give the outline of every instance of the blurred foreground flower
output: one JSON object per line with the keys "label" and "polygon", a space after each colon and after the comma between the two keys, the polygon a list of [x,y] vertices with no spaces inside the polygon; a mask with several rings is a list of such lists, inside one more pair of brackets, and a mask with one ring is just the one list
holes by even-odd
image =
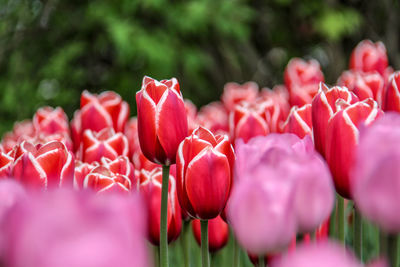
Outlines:
{"label": "blurred foreground flower", "polygon": [[86,191],[79,193],[62,190],[58,190],[39,195],[32,195],[30,201],[15,208],[6,223],[6,238],[7,242],[5,262],[6,266],[15,267],[109,267],[115,266],[126,267],[136,266],[141,267],[149,266],[144,236],[145,232],[145,215],[140,200],[137,195],[126,196],[116,195],[109,195],[95,196]]}

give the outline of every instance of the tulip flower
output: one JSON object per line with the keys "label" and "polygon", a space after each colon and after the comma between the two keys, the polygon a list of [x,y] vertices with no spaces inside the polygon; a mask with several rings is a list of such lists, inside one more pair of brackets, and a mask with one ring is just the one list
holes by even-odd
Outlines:
{"label": "tulip flower", "polygon": [[395,111],[400,112],[400,94],[399,90],[400,84],[400,71],[399,71],[397,72],[396,72],[390,77],[388,86],[387,91],[384,108],[385,111]]}
{"label": "tulip flower", "polygon": [[243,101],[251,102],[255,100],[258,96],[258,92],[259,86],[254,82],[247,82],[241,85],[236,83],[233,82],[225,84],[223,94],[221,98],[224,105],[227,111],[230,112],[234,109],[236,105]]}
{"label": "tulip flower", "polygon": [[132,188],[132,183],[130,179],[127,175],[112,171],[111,169],[106,166],[101,165],[92,169],[86,176],[83,183],[83,188],[92,188],[95,192],[99,193],[112,192],[112,193],[117,192],[128,193]]}
{"label": "tulip flower", "polygon": [[15,159],[12,167],[11,176],[29,187],[41,188],[60,187],[73,187],[74,167],[74,156],[66,147],[63,143],[56,141],[52,141],[43,145],[39,145],[35,147],[32,143],[25,141],[14,148]]}
{"label": "tulip flower", "polygon": [[329,267],[335,267],[339,266],[344,267],[362,267],[363,265],[358,261],[354,255],[349,252],[345,251],[344,247],[331,241],[327,241],[325,242],[321,242],[308,244],[304,244],[300,246],[293,252],[287,254],[279,260],[272,262],[272,267],[322,267],[320,266]]}
{"label": "tulip flower", "polygon": [[379,107],[382,107],[386,91],[385,88],[386,87],[384,78],[380,74],[376,72],[372,72],[366,73],[354,71],[345,71],[341,76],[338,81],[338,85],[346,87],[356,95],[360,100],[364,100],[368,98],[373,98],[379,105]]}
{"label": "tulip flower", "polygon": [[[130,196],[104,195],[95,197],[87,192],[57,191],[42,195],[31,196],[28,203],[16,207],[8,218],[5,225],[7,247],[5,253],[4,265],[12,267],[76,267],[80,266],[93,267],[107,267],[112,266],[129,267],[133,266],[142,267],[150,266],[148,258],[147,247],[145,243],[145,229],[144,225],[145,215],[140,199],[136,195]],[[33,246],[31,240],[36,240]]]}
{"label": "tulip flower", "polygon": [[120,156],[128,156],[129,151],[129,147],[127,138],[121,133],[115,133],[112,128],[106,128],[101,131],[97,133],[86,129],[82,137],[82,141],[79,153],[79,157],[82,161],[90,163],[94,161],[100,161],[101,157],[106,157],[113,160]]}
{"label": "tulip flower", "polygon": [[320,86],[319,93],[315,97],[312,103],[312,116],[313,132],[315,147],[318,152],[323,156],[325,156],[326,145],[327,139],[327,131],[328,123],[331,117],[339,111],[336,103],[343,101],[349,104],[353,104],[358,102],[358,97],[348,90],[347,88],[335,86],[336,87],[329,88],[324,84],[321,83]]}
{"label": "tulip flower", "polygon": [[221,102],[212,102],[201,108],[197,116],[197,123],[201,126],[208,129],[215,134],[225,134],[229,132],[228,116],[229,116],[226,110]]}
{"label": "tulip flower", "polygon": [[10,177],[12,164],[14,162],[14,158],[10,155],[3,152],[0,152],[0,179],[4,178],[8,178]]}
{"label": "tulip flower", "polygon": [[207,129],[199,127],[188,137],[180,144],[177,157],[177,189],[179,201],[183,209],[189,213],[192,217],[204,220],[215,218],[221,213],[226,204],[230,191],[232,181],[231,175],[234,159],[234,152],[227,136],[223,136],[219,135],[215,136]]}
{"label": "tulip flower", "polygon": [[386,48],[382,42],[378,42],[374,43],[369,40],[364,40],[357,45],[352,52],[350,59],[349,69],[356,70],[366,72],[376,71],[382,75],[383,75],[385,71],[388,66],[388,60],[386,52]]}
{"label": "tulip flower", "polygon": [[92,94],[87,91],[84,91],[81,96],[80,110],[75,113],[71,125],[72,135],[75,146],[78,150],[82,135],[86,129],[98,132],[106,128],[113,128],[117,132],[123,132],[125,128],[125,125],[129,117],[129,106],[127,102],[123,101],[121,97],[117,93],[110,91],[103,92],[99,95]]}
{"label": "tulip flower", "polygon": [[283,126],[284,130],[284,132],[291,133],[295,134],[301,138],[303,138],[307,135],[311,136],[312,134],[312,109],[311,104],[307,104],[301,107],[293,106],[287,119]]}
{"label": "tulip flower", "polygon": [[127,122],[124,133],[128,140],[129,148],[129,158],[132,158],[133,154],[138,150],[140,150],[139,138],[138,135],[137,122],[137,118],[135,117],[133,117]]}
{"label": "tulip flower", "polygon": [[235,106],[234,110],[230,114],[229,120],[230,134],[231,138],[234,140],[241,138],[246,142],[252,138],[260,135],[264,136],[270,133],[269,125],[266,120],[266,109],[267,103],[264,101],[259,101],[255,102],[242,102]]}
{"label": "tulip flower", "polygon": [[389,233],[400,233],[400,219],[398,215],[400,211],[399,203],[400,199],[400,171],[399,166],[400,154],[397,147],[400,143],[400,116],[396,113],[386,113],[385,115],[374,122],[374,124],[367,128],[360,129],[360,141],[355,153],[355,163],[352,175],[352,189],[355,203],[363,215],[373,222],[377,223],[383,229]]}
{"label": "tulip flower", "polygon": [[285,86],[287,87],[289,94],[289,101],[292,106],[296,105],[298,106],[302,106],[311,102],[314,96],[318,91],[318,85],[320,82],[324,82],[324,76],[322,72],[319,64],[316,60],[312,60],[306,61],[302,59],[298,58],[292,58],[289,62],[285,70],[284,75]]}
{"label": "tulip flower", "polygon": [[[209,252],[216,252],[221,249],[227,244],[229,236],[229,228],[227,223],[225,223],[223,219],[219,216],[215,218],[210,220],[209,221],[209,229],[208,233],[209,247]],[[196,219],[192,221],[192,228],[194,236],[198,244],[201,245],[201,237],[200,220]]]}
{"label": "tulip flower", "polygon": [[18,122],[14,124],[13,131],[5,134],[2,141],[2,146],[5,152],[6,153],[7,153],[12,150],[15,146],[16,145],[20,144],[22,141],[27,140],[31,140],[35,137],[36,133],[32,121],[28,120],[23,120],[25,121]]}
{"label": "tulip flower", "polygon": [[384,113],[378,108],[378,103],[370,99],[365,100],[351,105],[342,101],[336,101],[336,108],[340,110],[329,120],[327,129],[326,150],[326,159],[332,173],[334,180],[336,189],[339,194],[346,198],[351,198],[350,177],[350,171],[354,163],[354,155],[359,135],[359,127],[362,125],[369,125],[377,118]]}
{"label": "tulip flower", "polygon": [[64,133],[69,134],[69,124],[67,116],[61,107],[54,108],[50,107],[43,107],[38,109],[35,114],[33,118],[33,125],[36,131],[36,132],[40,132],[48,134],[60,133]]}
{"label": "tulip flower", "polygon": [[148,159],[158,164],[170,165],[175,163],[176,154],[179,144],[188,134],[188,127],[186,115],[186,111],[181,92],[180,91],[178,82],[174,77],[170,80],[163,80],[159,82],[149,77],[145,76],[143,81],[141,90],[136,93],[136,97],[138,116],[138,127],[140,146],[143,153]]}
{"label": "tulip flower", "polygon": [[[142,169],[140,173],[140,183],[139,190],[143,197],[147,205],[148,221],[148,238],[152,244],[158,246],[160,243],[160,219],[161,203],[162,177],[162,171],[161,167],[157,167],[150,171]],[[169,178],[168,205],[167,227],[168,239],[169,243],[177,239],[181,231],[182,224],[181,211],[178,201],[176,189],[176,182],[174,177],[170,174]]]}
{"label": "tulip flower", "polygon": [[94,168],[99,166],[100,164],[97,162],[89,163],[83,162],[79,160],[75,160],[74,179],[74,188],[79,189],[83,188],[83,185],[86,175],[90,173]]}

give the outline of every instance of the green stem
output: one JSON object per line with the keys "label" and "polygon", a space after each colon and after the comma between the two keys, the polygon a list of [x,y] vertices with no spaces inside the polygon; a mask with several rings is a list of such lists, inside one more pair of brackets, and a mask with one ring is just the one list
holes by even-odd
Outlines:
{"label": "green stem", "polygon": [[345,213],[344,204],[344,200],[341,196],[337,195],[338,203],[338,237],[339,241],[343,244],[345,244]]}
{"label": "green stem", "polygon": [[381,230],[377,230],[379,231],[379,255],[382,257],[386,257],[387,255],[387,237],[386,233]]}
{"label": "green stem", "polygon": [[329,237],[333,238],[334,237],[337,235],[337,226],[336,221],[337,217],[336,212],[337,214],[337,207],[334,207],[330,217],[329,228]]}
{"label": "green stem", "polygon": [[169,175],[169,171],[170,167],[165,165],[162,168],[162,185],[161,208],[160,231],[160,267],[168,267],[168,246],[167,225],[168,203],[168,197]]}
{"label": "green stem", "polygon": [[387,241],[388,257],[390,264],[391,267],[397,267],[397,263],[398,247],[398,243],[397,236],[392,234],[389,234],[387,237]]}
{"label": "green stem", "polygon": [[159,248],[156,246],[154,246],[154,260],[155,258],[154,265],[155,267],[159,267],[159,259],[160,261],[159,256]]}
{"label": "green stem", "polygon": [[190,226],[190,221],[184,221],[183,224],[182,235],[181,233],[180,241],[182,252],[183,257],[184,267],[190,267],[190,257],[189,259],[190,242],[189,237],[188,230]]}
{"label": "green stem", "polygon": [[236,239],[232,234],[233,240],[233,267],[239,267],[240,262],[239,261],[240,253],[240,249],[237,241]]}
{"label": "green stem", "polygon": [[362,261],[362,217],[360,213],[356,207],[354,205],[354,224],[353,231],[354,237],[353,235],[354,249],[355,253],[358,258]]}
{"label": "green stem", "polygon": [[265,267],[264,255],[260,255],[258,259],[258,266],[261,267]]}
{"label": "green stem", "polygon": [[208,220],[201,220],[201,243],[202,261],[202,267],[210,267],[209,260],[208,240]]}

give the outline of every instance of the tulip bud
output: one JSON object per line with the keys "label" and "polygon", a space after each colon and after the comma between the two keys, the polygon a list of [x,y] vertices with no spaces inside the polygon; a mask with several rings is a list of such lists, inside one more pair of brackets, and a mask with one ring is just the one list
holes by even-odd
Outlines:
{"label": "tulip bud", "polygon": [[379,225],[385,232],[396,234],[400,232],[400,219],[398,215],[400,212],[400,207],[398,204],[400,200],[400,154],[398,150],[400,143],[400,115],[396,113],[387,113],[377,120],[369,128],[365,127],[360,130],[360,141],[355,153],[355,162],[352,174],[352,190],[355,202],[357,207],[364,216],[373,222]]}
{"label": "tulip bud", "polygon": [[277,85],[272,90],[264,88],[261,93],[261,98],[265,100],[267,104],[266,107],[266,120],[269,125],[270,130],[274,133],[278,133],[282,132],[284,123],[288,116],[290,111],[289,98],[289,93],[284,85]]}
{"label": "tulip bud", "polygon": [[33,125],[36,131],[36,132],[40,132],[48,134],[60,133],[64,133],[69,135],[69,125],[67,116],[61,107],[54,108],[50,107],[43,107],[38,109],[35,114],[33,118]]}
{"label": "tulip bud", "polygon": [[225,84],[223,94],[221,98],[223,103],[225,107],[228,112],[232,111],[236,105],[243,101],[251,102],[255,100],[258,96],[258,92],[259,86],[254,82],[249,81],[241,85],[233,82]]}
{"label": "tulip bud", "polygon": [[73,187],[74,169],[74,156],[66,147],[63,143],[56,141],[52,141],[42,145],[35,146],[29,142],[25,141],[14,148],[15,161],[12,165],[11,175],[17,180],[30,187],[37,187],[46,189],[50,187]]}
{"label": "tulip bud", "polygon": [[199,127],[188,137],[179,146],[177,158],[177,189],[180,206],[190,215],[196,218],[205,220],[217,217],[223,210],[228,199],[232,182],[231,176],[234,159],[234,152],[227,136],[218,135],[214,136],[209,130]]}
{"label": "tulip bud", "polygon": [[86,175],[83,185],[84,188],[92,188],[95,192],[100,193],[110,192],[112,193],[117,192],[126,193],[130,191],[132,187],[132,184],[129,178],[125,175],[117,173],[112,172],[111,170],[104,166],[99,166],[94,168],[90,173]]}
{"label": "tulip bud", "polygon": [[138,116],[138,127],[140,146],[143,153],[148,159],[158,164],[169,165],[175,163],[176,154],[179,144],[188,134],[188,126],[185,107],[182,95],[180,91],[178,82],[174,77],[170,80],[163,80],[159,82],[149,77],[145,76],[143,81],[141,90],[136,93],[136,97]]}
{"label": "tulip bud", "polygon": [[378,42],[374,43],[369,40],[364,40],[357,45],[352,52],[350,59],[350,64],[349,69],[356,70],[366,72],[376,71],[383,75],[385,71],[388,66],[388,60],[386,52],[386,48],[382,42]]}
{"label": "tulip bud", "polygon": [[328,122],[333,115],[338,111],[336,104],[337,101],[344,101],[349,104],[353,104],[358,102],[358,97],[352,93],[344,87],[340,87],[336,86],[329,89],[325,84],[321,83],[320,86],[319,93],[315,97],[312,103],[312,116],[313,132],[315,147],[318,152],[323,156],[325,156],[325,152],[327,139],[327,132]]}
{"label": "tulip bud", "polygon": [[230,131],[230,135],[233,141],[234,140],[241,138],[246,142],[247,142],[252,138],[256,136],[263,136],[267,135],[270,131],[269,126],[266,120],[266,109],[267,103],[264,101],[258,101],[256,102],[242,102],[236,106],[230,114],[229,121]]}
{"label": "tulip bud", "polygon": [[100,165],[98,162],[94,162],[90,163],[83,162],[79,160],[75,160],[74,179],[74,188],[79,189],[83,188],[84,178],[85,180],[86,175],[90,173],[93,169]]}
{"label": "tulip bud", "polygon": [[312,110],[311,104],[306,104],[300,108],[296,106],[293,106],[287,119],[283,126],[284,130],[284,132],[291,133],[295,134],[301,138],[303,138],[307,135],[311,136],[312,134]]}
{"label": "tulip bud", "polygon": [[400,93],[399,89],[400,85],[400,71],[397,71],[391,76],[389,80],[389,84],[387,89],[387,93],[385,101],[384,110],[387,111],[395,111],[400,112]]}
{"label": "tulip bud", "polygon": [[5,134],[2,141],[2,146],[4,150],[5,154],[11,151],[15,146],[19,144],[23,141],[26,140],[31,140],[35,138],[36,132],[34,127],[32,121],[28,120],[23,120],[25,121],[17,122],[14,124],[13,131]]}
{"label": "tulip bud", "polygon": [[369,125],[378,117],[384,113],[378,108],[378,103],[369,98],[365,100],[351,105],[343,101],[336,101],[336,108],[339,110],[329,121],[327,129],[326,150],[326,159],[333,175],[336,189],[339,194],[346,198],[351,198],[350,179],[350,171],[354,163],[354,151],[358,142],[359,128],[362,124]]}
{"label": "tulip bud", "polygon": [[[150,171],[142,169],[140,173],[140,184],[139,189],[147,205],[148,219],[148,238],[152,244],[158,246],[160,242],[160,225],[161,203],[162,175],[162,170],[160,166]],[[176,190],[176,185],[175,178],[170,174],[169,178],[168,199],[167,229],[168,237],[168,242],[171,242],[177,239],[180,233],[182,225],[181,210],[178,201]]]}
{"label": "tulip bud", "polygon": [[[229,229],[228,224],[224,222],[220,216],[215,218],[208,221],[208,234],[209,252],[216,252],[221,249],[227,244],[229,236]],[[192,228],[194,236],[198,244],[201,246],[201,229],[200,220],[196,219],[192,221]]]}
{"label": "tulip bud", "polygon": [[128,156],[129,149],[128,142],[127,138],[121,133],[115,133],[112,128],[106,128],[101,131],[97,133],[90,130],[85,130],[82,138],[81,149],[80,147],[79,157],[82,161],[90,163],[94,161],[100,161],[101,158],[104,157],[114,160],[120,155],[124,156]]}

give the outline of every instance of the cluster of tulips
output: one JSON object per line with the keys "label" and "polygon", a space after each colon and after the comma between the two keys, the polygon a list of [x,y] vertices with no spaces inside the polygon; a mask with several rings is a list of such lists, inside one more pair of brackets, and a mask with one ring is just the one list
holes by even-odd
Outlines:
{"label": "cluster of tulips", "polygon": [[[38,109],[32,119],[16,123],[12,131],[4,135],[0,149],[0,264],[12,267],[44,267],[83,266],[87,267],[132,266],[168,266],[168,244],[188,233],[181,230],[191,224],[195,238],[201,247],[202,267],[210,266],[209,252],[216,252],[227,244],[231,229],[235,240],[257,266],[290,267],[330,266],[355,267],[363,266],[362,220],[367,220],[377,225],[381,231],[380,254],[370,266],[397,266],[397,235],[400,231],[400,72],[396,72],[389,66],[384,44],[367,41],[360,42],[352,52],[349,67],[333,86],[326,85],[319,63],[315,60],[291,59],[284,72],[284,85],[260,89],[255,82],[226,84],[221,100],[207,105],[198,110],[190,101],[183,98],[177,79],[159,81],[144,76],[141,89],[136,93],[137,117],[130,118],[129,106],[117,93],[109,91],[97,95],[84,91],[81,96],[80,109],[76,111],[70,123],[62,108],[45,107]],[[352,244],[345,243],[347,222],[353,224]],[[155,258],[150,256],[147,241],[160,249]],[[234,267],[239,266],[238,255],[239,246],[235,246],[232,260]],[[186,267],[193,263],[187,248],[183,247]],[[351,219],[345,207],[352,207]]]}

